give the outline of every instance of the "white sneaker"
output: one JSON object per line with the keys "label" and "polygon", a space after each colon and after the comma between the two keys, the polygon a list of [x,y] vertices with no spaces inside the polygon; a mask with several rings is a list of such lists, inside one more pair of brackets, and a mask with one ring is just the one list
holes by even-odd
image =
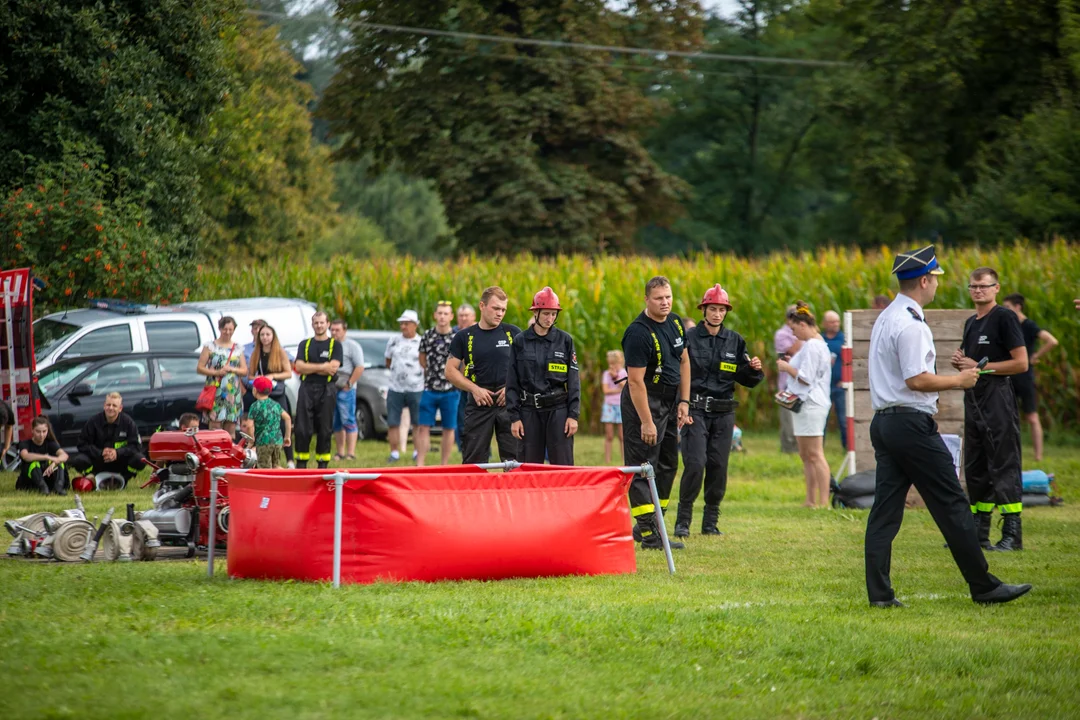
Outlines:
{"label": "white sneaker", "polygon": [[414,450],[412,454],[412,460],[415,461],[418,459],[418,451]]}
{"label": "white sneaker", "polygon": [[295,469],[296,465],[295,466],[295,462],[291,460],[287,462],[287,468],[290,469]]}

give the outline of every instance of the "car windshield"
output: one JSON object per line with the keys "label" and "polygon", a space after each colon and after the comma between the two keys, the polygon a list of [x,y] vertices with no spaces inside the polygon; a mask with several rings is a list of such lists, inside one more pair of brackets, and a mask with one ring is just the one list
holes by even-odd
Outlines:
{"label": "car windshield", "polygon": [[363,351],[365,369],[378,368],[385,368],[385,354],[388,338],[366,337],[358,338],[354,338],[360,345]]}
{"label": "car windshield", "polygon": [[38,378],[38,387],[41,393],[48,398],[75,378],[85,372],[92,363],[88,362],[54,365],[41,372]]}
{"label": "car windshield", "polygon": [[80,329],[79,325],[71,324],[52,319],[43,318],[34,322],[33,326],[35,355],[35,360],[40,361],[53,351],[55,347]]}

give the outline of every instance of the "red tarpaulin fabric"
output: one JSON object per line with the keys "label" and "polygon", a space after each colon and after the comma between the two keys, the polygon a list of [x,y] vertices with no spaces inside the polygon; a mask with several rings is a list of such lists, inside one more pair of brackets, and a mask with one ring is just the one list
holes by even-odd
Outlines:
{"label": "red tarpaulin fabric", "polygon": [[[636,572],[636,563],[626,494],[631,477],[615,468],[524,466],[514,471],[492,473],[468,465],[462,466],[350,470],[344,472],[380,474],[377,480],[348,480],[343,489],[341,580],[345,582],[461,580]],[[225,473],[230,489],[229,576],[241,578],[328,580],[332,577],[335,484],[322,478],[329,471],[299,470],[251,470],[244,473]]]}

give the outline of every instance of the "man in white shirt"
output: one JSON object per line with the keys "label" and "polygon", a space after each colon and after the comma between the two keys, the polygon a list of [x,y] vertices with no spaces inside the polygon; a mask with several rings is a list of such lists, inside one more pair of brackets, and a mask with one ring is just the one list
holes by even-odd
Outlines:
{"label": "man in white shirt", "polygon": [[414,421],[419,417],[419,405],[424,387],[424,371],[419,362],[419,355],[421,339],[417,332],[419,318],[416,310],[406,310],[398,319],[402,334],[389,339],[385,353],[386,367],[390,369],[390,377],[387,401],[389,433],[390,461],[395,462],[400,459],[399,447],[401,418],[403,409],[408,406],[410,419]]}
{"label": "man in white shirt", "polygon": [[951,455],[936,428],[938,391],[974,387],[980,369],[972,367],[950,376],[936,375],[933,335],[925,321],[923,307],[933,301],[941,271],[932,245],[896,256],[893,269],[900,282],[900,294],[877,318],[872,331],[868,363],[872,407],[875,412],[870,431],[877,464],[875,498],[867,524],[865,539],[865,572],[870,605],[883,608],[903,606],[896,598],[890,580],[892,542],[901,526],[908,489],[914,483],[946,540],[955,561],[968,584],[973,601],[980,603],[1003,603],[1017,598],[1029,591],[1032,585],[1007,585],[988,572],[988,565],[979,545],[969,504],[960,486]]}

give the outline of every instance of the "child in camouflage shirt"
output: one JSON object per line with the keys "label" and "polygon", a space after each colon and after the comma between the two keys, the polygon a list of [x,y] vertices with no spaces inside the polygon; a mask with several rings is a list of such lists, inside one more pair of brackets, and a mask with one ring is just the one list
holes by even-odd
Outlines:
{"label": "child in camouflage shirt", "polygon": [[284,467],[283,447],[291,445],[292,422],[290,417],[276,401],[270,399],[269,395],[273,388],[273,381],[263,375],[255,378],[252,385],[255,401],[251,406],[248,413],[255,426],[255,445],[257,457],[257,467],[270,469]]}

